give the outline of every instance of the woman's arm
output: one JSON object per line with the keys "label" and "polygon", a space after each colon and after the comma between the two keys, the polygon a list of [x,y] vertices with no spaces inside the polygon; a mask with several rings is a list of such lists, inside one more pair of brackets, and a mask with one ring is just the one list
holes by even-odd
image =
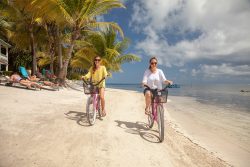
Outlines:
{"label": "woman's arm", "polygon": [[164,83],[167,84],[168,84],[172,85],[173,83],[173,81],[169,80],[165,80]]}
{"label": "woman's arm", "polygon": [[108,75],[108,73],[105,66],[103,66],[103,76],[106,78]]}
{"label": "woman's arm", "polygon": [[87,74],[81,77],[81,79],[85,79],[86,80],[90,78],[91,77],[92,69],[93,68],[90,68]]}
{"label": "woman's arm", "polygon": [[147,69],[144,73],[142,82],[142,86],[146,85],[147,83],[148,78],[148,74]]}
{"label": "woman's arm", "polygon": [[168,84],[172,85],[173,83],[173,81],[169,80],[167,80],[162,70],[160,70],[160,76],[162,80],[163,83],[164,81],[164,85],[165,84],[169,85]]}

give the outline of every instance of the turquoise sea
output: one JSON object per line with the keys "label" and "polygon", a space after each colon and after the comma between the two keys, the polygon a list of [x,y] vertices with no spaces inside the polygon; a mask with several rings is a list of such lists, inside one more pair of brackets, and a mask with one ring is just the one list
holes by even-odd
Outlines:
{"label": "turquoise sea", "polygon": [[[239,110],[243,111],[250,112],[250,84],[194,84],[190,85],[179,85],[182,87],[178,88],[169,88],[169,96],[184,96],[193,97],[198,101],[202,103],[214,105],[216,105],[227,108],[231,110]],[[140,84],[107,84],[107,88],[111,88],[137,91],[142,93],[144,89],[140,87]],[[243,90],[246,92],[241,92],[241,90]]]}

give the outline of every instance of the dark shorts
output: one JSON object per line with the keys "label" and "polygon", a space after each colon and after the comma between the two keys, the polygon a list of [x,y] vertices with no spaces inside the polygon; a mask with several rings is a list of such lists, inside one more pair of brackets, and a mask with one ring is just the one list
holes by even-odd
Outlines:
{"label": "dark shorts", "polygon": [[145,97],[145,93],[148,91],[150,91],[150,89],[149,88],[145,88],[144,91],[144,95]]}

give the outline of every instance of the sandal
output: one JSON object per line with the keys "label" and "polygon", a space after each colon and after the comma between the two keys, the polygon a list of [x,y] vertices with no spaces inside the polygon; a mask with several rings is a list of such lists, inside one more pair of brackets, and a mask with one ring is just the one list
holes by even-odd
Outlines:
{"label": "sandal", "polygon": [[146,115],[150,115],[150,112],[148,108],[145,108],[145,113]]}

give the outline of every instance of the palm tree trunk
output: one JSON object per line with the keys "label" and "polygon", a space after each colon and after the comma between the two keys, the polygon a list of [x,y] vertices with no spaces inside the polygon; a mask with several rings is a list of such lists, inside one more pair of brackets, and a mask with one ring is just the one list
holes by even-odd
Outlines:
{"label": "palm tree trunk", "polygon": [[54,73],[54,59],[55,51],[54,53],[55,47],[54,49],[55,46],[53,44],[53,40],[52,42],[50,38],[49,43],[50,43],[49,46],[50,60],[50,70],[53,75]]}
{"label": "palm tree trunk", "polygon": [[61,70],[63,65],[62,60],[62,48],[60,36],[60,30],[58,26],[57,27],[56,29],[57,33],[56,31],[57,38],[57,42],[58,56],[58,62],[57,75],[59,75],[59,73]]}
{"label": "palm tree trunk", "polygon": [[67,53],[67,57],[64,62],[63,65],[63,67],[61,69],[58,77],[64,81],[65,81],[67,74],[68,65],[70,60],[71,59],[74,46],[73,41],[72,42],[69,49]]}
{"label": "palm tree trunk", "polygon": [[29,28],[30,38],[31,49],[32,57],[32,75],[36,74],[37,70],[37,66],[36,53],[36,47],[33,31],[33,27],[32,24]]}
{"label": "palm tree trunk", "polygon": [[66,77],[67,75],[67,71],[70,59],[71,59],[73,50],[74,49],[74,45],[75,41],[80,35],[80,30],[75,29],[75,30],[71,37],[71,41],[69,49],[67,53],[67,56],[63,64],[63,65],[62,69],[61,69],[58,77],[62,80],[62,84],[66,83],[65,82]]}

